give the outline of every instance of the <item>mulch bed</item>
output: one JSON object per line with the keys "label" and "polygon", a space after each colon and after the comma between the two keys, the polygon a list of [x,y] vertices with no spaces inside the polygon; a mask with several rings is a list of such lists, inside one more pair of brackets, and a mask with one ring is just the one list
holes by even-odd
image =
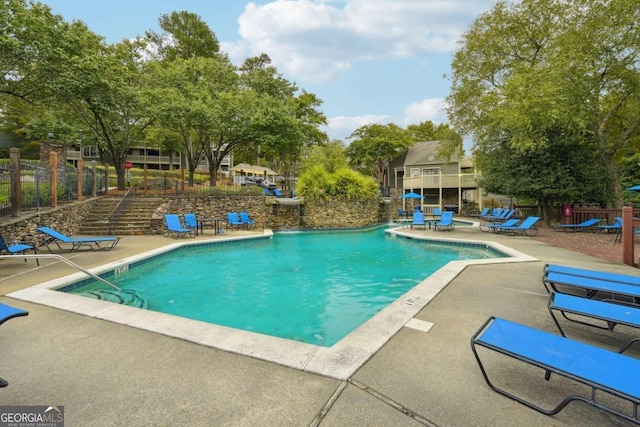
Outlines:
{"label": "mulch bed", "polygon": [[[621,263],[623,262],[622,251],[622,244],[615,241],[616,234],[612,233],[568,232],[558,232],[549,228],[539,227],[538,235],[532,238],[557,246],[605,259],[611,261]],[[640,252],[640,240],[636,237],[635,252],[635,262]]]}

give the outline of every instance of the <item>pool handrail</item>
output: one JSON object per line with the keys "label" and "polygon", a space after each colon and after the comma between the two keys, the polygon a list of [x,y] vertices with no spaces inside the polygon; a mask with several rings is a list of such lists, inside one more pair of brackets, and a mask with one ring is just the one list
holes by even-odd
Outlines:
{"label": "pool handrail", "polygon": [[[38,254],[36,255],[25,255],[20,257],[31,258],[37,258],[35,259],[44,258],[52,258],[60,260],[84,273],[118,291],[122,291],[123,290],[101,277],[90,272],[81,266],[58,254]],[[0,259],[7,258],[15,257],[15,255],[0,255]]]}

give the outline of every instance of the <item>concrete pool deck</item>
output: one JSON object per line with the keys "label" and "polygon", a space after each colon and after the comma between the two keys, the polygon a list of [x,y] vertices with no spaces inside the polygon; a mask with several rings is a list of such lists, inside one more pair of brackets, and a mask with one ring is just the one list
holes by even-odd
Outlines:
{"label": "concrete pool deck", "polygon": [[[572,403],[555,417],[544,416],[493,392],[483,380],[470,348],[470,337],[489,315],[496,315],[546,330],[556,331],[546,308],[547,295],[541,281],[543,264],[551,262],[637,275],[637,269],[523,237],[511,237],[479,232],[478,228],[460,227],[451,233],[403,229],[410,234],[498,242],[533,257],[526,263],[468,265],[421,310],[354,373],[343,380],[320,375],[95,318],[12,298],[5,295],[75,272],[69,267],[51,259],[42,260],[40,269],[19,257],[0,260],[0,293],[2,302],[29,310],[29,317],[11,320],[0,327],[0,375],[11,384],[0,391],[2,405],[64,405],[67,426],[140,425],[231,425],[290,426],[431,425],[445,426],[476,425],[507,426],[516,425],[628,425],[627,422],[582,403]],[[77,252],[69,256],[72,261],[88,269],[175,242],[160,236],[124,236],[118,246],[110,252]],[[573,386],[565,381],[537,382],[541,375],[529,377],[519,369],[503,370],[495,364],[490,372],[544,402]],[[572,325],[566,327],[575,338],[612,348],[629,337],[631,332],[622,328],[613,333]],[[236,231],[228,234],[238,236],[248,232]],[[419,328],[424,324],[433,324],[432,328]]]}

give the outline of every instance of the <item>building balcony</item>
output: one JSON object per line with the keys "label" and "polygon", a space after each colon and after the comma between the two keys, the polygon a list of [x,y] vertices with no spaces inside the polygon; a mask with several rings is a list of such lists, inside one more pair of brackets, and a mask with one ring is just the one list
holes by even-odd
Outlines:
{"label": "building balcony", "polygon": [[479,175],[477,174],[449,174],[447,175],[428,175],[413,177],[405,177],[403,181],[403,185],[404,189],[429,188],[437,189],[442,188],[477,188]]}

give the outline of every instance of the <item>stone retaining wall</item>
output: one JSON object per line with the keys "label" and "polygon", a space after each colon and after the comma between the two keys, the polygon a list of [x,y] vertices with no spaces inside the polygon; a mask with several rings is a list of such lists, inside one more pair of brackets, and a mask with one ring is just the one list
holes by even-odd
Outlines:
{"label": "stone retaining wall", "polygon": [[[212,196],[208,197],[190,196],[173,196],[165,198],[151,218],[150,234],[161,233],[164,228],[163,214],[168,213],[194,213],[201,218],[222,218],[221,226],[226,226],[226,212],[248,212],[251,219],[255,220],[257,228],[284,229],[324,229],[361,227],[388,221],[397,208],[384,203],[382,199],[364,202],[348,201],[305,201],[301,203],[285,199],[279,200],[274,197],[254,196]],[[0,219],[0,233],[8,242],[19,241],[26,241],[41,245],[46,238],[43,234],[36,231],[37,226],[47,226],[68,235],[75,236],[91,210],[97,199],[90,200],[24,214],[17,218]]]}
{"label": "stone retaining wall", "polygon": [[81,202],[75,202],[55,208],[47,208],[40,211],[23,213],[19,218],[5,218],[0,220],[0,233],[7,242],[12,242],[21,241],[33,243],[39,246],[48,238],[43,234],[37,231],[35,227],[46,226],[68,235],[75,235],[91,210],[97,199],[92,199]]}

